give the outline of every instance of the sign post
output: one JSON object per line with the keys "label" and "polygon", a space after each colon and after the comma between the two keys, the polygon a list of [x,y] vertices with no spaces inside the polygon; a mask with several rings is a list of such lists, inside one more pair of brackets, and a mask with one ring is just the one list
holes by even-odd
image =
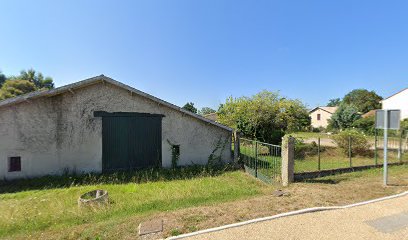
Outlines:
{"label": "sign post", "polygon": [[383,166],[384,172],[383,176],[384,178],[383,182],[384,186],[387,186],[388,182],[388,160],[387,156],[388,148],[388,112],[386,109],[384,112],[384,140],[383,151],[384,159]]}
{"label": "sign post", "polygon": [[388,158],[387,154],[388,150],[388,129],[399,130],[400,128],[400,110],[377,110],[376,113],[375,125],[376,129],[383,129],[384,131],[384,142],[383,146],[384,160],[383,164],[384,174],[384,178],[383,182],[384,186],[387,186],[388,182]]}

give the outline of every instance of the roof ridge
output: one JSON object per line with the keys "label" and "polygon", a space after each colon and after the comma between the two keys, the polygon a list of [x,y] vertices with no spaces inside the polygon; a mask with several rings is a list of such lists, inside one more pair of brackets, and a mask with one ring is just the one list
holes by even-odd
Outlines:
{"label": "roof ridge", "polygon": [[233,129],[229,127],[219,123],[210,120],[200,115],[193,113],[175,105],[166,101],[144,92],[139,90],[101,74],[101,75],[89,78],[76,82],[69,84],[56,88],[44,91],[40,90],[17,96],[13,98],[6,99],[0,102],[0,107],[3,107],[27,101],[30,99],[41,98],[41,97],[58,95],[68,91],[71,91],[76,88],[80,88],[94,84],[100,81],[104,82],[105,81],[114,85],[125,89],[135,93],[146,98],[164,105],[170,108],[178,111],[195,118],[211,124],[229,131],[232,131]]}

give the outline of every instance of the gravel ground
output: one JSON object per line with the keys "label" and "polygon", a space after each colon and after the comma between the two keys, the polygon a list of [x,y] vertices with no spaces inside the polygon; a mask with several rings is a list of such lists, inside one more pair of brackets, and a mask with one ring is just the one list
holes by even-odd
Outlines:
{"label": "gravel ground", "polygon": [[[240,239],[307,239],[313,240],[318,239],[369,239],[373,240],[378,239],[384,240],[393,239],[407,239],[408,235],[408,196],[393,199],[352,208],[311,213],[282,218],[228,229],[216,232],[194,236],[188,239],[229,239],[233,240]],[[376,224],[382,227],[375,228]]]}

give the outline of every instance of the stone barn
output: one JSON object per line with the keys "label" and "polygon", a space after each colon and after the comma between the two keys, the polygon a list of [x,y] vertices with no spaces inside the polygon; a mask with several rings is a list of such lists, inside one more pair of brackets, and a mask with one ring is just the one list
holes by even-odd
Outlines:
{"label": "stone barn", "polygon": [[207,164],[209,160],[227,162],[232,160],[231,145],[232,129],[193,113],[102,75],[55,89],[35,92],[9,99],[0,102],[0,179],[27,178],[46,175],[56,175],[67,173],[105,172],[153,167],[170,167],[174,165]]}

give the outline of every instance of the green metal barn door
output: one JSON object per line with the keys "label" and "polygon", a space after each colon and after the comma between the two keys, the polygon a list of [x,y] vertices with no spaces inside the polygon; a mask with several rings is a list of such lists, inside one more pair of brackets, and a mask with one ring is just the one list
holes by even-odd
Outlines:
{"label": "green metal barn door", "polygon": [[138,169],[148,167],[161,166],[162,130],[162,117],[148,114],[130,114],[124,117],[122,113],[118,116],[104,116],[102,123],[102,140],[103,144],[102,149],[102,155],[103,171]]}

